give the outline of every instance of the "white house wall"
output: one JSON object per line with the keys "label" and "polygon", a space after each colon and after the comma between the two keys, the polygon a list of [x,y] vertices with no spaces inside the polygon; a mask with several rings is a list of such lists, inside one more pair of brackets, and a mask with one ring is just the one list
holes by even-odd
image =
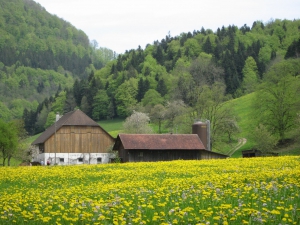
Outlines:
{"label": "white house wall", "polygon": [[47,161],[49,161],[51,165],[55,165],[55,163],[58,165],[68,165],[89,164],[102,164],[109,163],[111,159],[115,157],[116,156],[112,153],[41,153],[43,154],[38,154],[31,160],[34,161],[39,162],[42,164],[47,164]]}

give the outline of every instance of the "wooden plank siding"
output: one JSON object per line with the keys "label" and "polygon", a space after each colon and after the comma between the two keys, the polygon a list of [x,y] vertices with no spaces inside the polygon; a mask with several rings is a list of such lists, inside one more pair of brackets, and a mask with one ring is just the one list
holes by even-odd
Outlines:
{"label": "wooden plank siding", "polygon": [[225,155],[220,154],[210,151],[202,151],[204,150],[200,151],[200,159],[224,159],[228,157]]}
{"label": "wooden plank siding", "polygon": [[62,126],[56,133],[56,145],[55,142],[55,133],[45,142],[45,153],[103,153],[107,153],[107,146],[111,146],[115,141],[105,132],[99,127],[79,126]]}
{"label": "wooden plank siding", "polygon": [[[198,150],[169,150],[129,150],[129,156],[128,161],[131,162],[152,162],[163,161],[182,160],[195,160],[200,159],[200,151]],[[124,162],[126,159],[125,157]]]}

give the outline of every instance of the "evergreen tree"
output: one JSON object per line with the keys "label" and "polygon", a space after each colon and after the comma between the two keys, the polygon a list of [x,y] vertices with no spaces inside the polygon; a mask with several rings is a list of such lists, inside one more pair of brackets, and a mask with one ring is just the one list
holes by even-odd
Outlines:
{"label": "evergreen tree", "polygon": [[242,81],[243,79],[243,75],[242,71],[245,64],[246,52],[245,47],[243,43],[239,42],[237,53],[234,56],[234,63],[235,63],[238,76],[239,80]]}
{"label": "evergreen tree", "polygon": [[206,40],[202,48],[204,52],[208,53],[209,54],[213,53],[213,50],[212,46],[209,35],[206,39]]}
{"label": "evergreen tree", "polygon": [[159,94],[160,92],[160,94],[163,98],[167,93],[167,88],[165,83],[163,79],[160,79],[158,82],[156,90]]}
{"label": "evergreen tree", "polygon": [[226,93],[229,94],[233,94],[238,88],[240,84],[240,81],[238,77],[239,77],[234,64],[234,60],[232,56],[229,51],[228,49],[225,53],[224,57],[223,55],[222,65],[224,69],[225,75]]}
{"label": "evergreen tree", "polygon": [[220,43],[218,41],[217,43],[217,38],[216,41],[216,46],[214,50],[214,58],[216,59],[216,63],[217,62],[221,59],[223,50],[222,51],[222,47]]}
{"label": "evergreen tree", "polygon": [[163,50],[161,46],[159,45],[158,45],[153,53],[153,56],[161,66],[162,65],[164,64],[164,59]]}
{"label": "evergreen tree", "polygon": [[140,78],[138,84],[138,90],[136,98],[139,103],[143,97],[144,83],[142,78]]}
{"label": "evergreen tree", "polygon": [[184,32],[184,35],[183,33],[180,39],[180,46],[183,47],[185,42],[186,42],[187,38],[187,36]]}
{"label": "evergreen tree", "polygon": [[76,105],[79,106],[80,106],[81,101],[82,97],[81,92],[81,87],[80,83],[78,79],[76,79],[73,86],[72,91],[73,89],[73,95],[75,99]]}
{"label": "evergreen tree", "polygon": [[138,63],[137,56],[135,50],[133,50],[131,56],[131,64],[136,70],[138,67]]}
{"label": "evergreen tree", "polygon": [[34,131],[35,117],[35,115],[33,118],[32,113],[33,113],[32,111],[28,111],[26,107],[23,112],[23,114],[22,118],[24,122],[24,128],[27,132],[29,135],[33,135]]}
{"label": "evergreen tree", "polygon": [[251,31],[250,27],[248,27],[245,23],[244,26],[241,27],[240,30],[244,35],[246,32],[250,32]]}
{"label": "evergreen tree", "polygon": [[86,96],[83,96],[82,101],[81,99],[80,109],[86,114],[91,117],[92,117],[91,112],[92,106],[90,105],[88,100]]}
{"label": "evergreen tree", "polygon": [[296,58],[300,57],[300,39],[299,37],[298,41],[293,41],[293,43],[289,46],[285,55],[285,59],[290,58]]}
{"label": "evergreen tree", "polygon": [[206,31],[205,31],[204,27],[201,27],[201,29],[200,33],[204,35],[206,35]]}
{"label": "evergreen tree", "polygon": [[146,77],[146,80],[144,82],[144,95],[150,88],[150,83],[148,79]]}
{"label": "evergreen tree", "polygon": [[[123,69],[122,59],[121,55],[118,55],[118,57],[116,67],[117,72],[118,71],[122,71]],[[113,72],[114,74],[114,71]]]}
{"label": "evergreen tree", "polygon": [[66,90],[66,99],[64,105],[63,112],[66,113],[67,113],[74,110],[76,107],[77,106],[76,103],[74,96],[72,91],[68,90]]}
{"label": "evergreen tree", "polygon": [[94,71],[92,70],[88,77],[88,82],[92,82],[90,81],[95,78],[94,73]]}

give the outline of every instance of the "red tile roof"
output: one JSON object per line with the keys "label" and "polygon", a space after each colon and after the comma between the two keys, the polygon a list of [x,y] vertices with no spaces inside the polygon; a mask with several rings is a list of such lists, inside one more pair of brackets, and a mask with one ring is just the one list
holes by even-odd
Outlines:
{"label": "red tile roof", "polygon": [[194,134],[119,134],[117,140],[120,139],[123,145],[124,149],[155,150],[204,150],[205,148],[198,135]]}

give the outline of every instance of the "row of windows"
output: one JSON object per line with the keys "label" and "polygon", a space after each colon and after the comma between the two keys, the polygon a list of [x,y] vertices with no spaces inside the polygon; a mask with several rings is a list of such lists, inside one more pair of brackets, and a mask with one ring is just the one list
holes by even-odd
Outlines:
{"label": "row of windows", "polygon": [[[100,157],[97,158],[97,163],[101,163],[102,162],[102,158]],[[65,162],[65,158],[59,158],[60,163],[61,162]],[[83,158],[78,158],[78,162],[83,162]]]}

